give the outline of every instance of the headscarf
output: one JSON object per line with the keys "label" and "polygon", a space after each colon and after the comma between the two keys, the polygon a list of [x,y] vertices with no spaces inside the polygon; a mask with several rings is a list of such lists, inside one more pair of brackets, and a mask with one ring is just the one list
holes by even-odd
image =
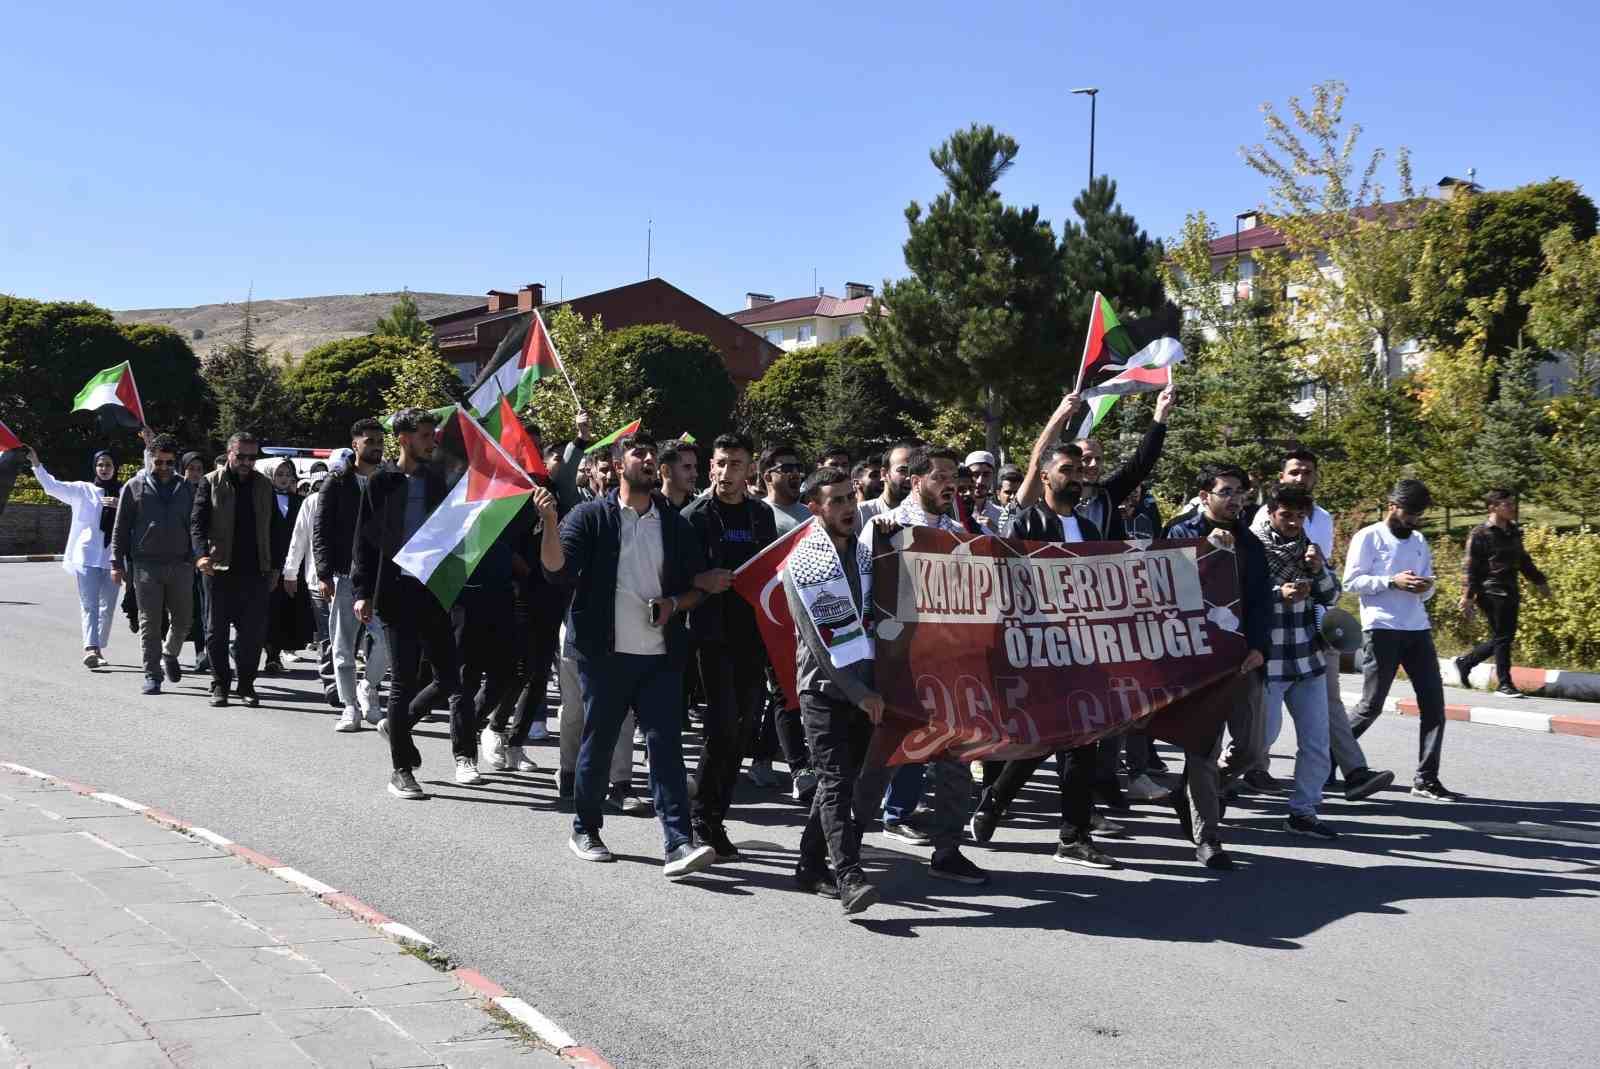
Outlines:
{"label": "headscarf", "polygon": [[[116,499],[120,493],[122,483],[116,476],[116,466],[115,459],[109,451],[102,450],[95,453],[91,466],[97,466],[102,457],[112,462],[113,476],[109,479],[100,479],[97,474],[93,481],[102,496]],[[100,526],[104,545],[109,545],[115,524],[116,507],[112,506],[102,506]]]}

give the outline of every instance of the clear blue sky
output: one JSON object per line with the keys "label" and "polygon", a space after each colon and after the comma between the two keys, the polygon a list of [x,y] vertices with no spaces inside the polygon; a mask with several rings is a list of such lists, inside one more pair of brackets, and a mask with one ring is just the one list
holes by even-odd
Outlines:
{"label": "clear blue sky", "polygon": [[1410,145],[1420,183],[1476,166],[1480,182],[1497,189],[1560,174],[1600,196],[1600,140],[1593,132],[1600,85],[1592,55],[1600,9],[1546,1],[1289,6],[1098,3],[789,5],[482,3],[68,3],[10,0],[0,41],[0,92],[8,105],[0,183],[0,292],[134,308],[268,297],[410,289],[474,293],[538,280],[578,295],[644,277],[646,220],[655,219],[654,271],[723,311],[741,306],[745,290],[802,296],[816,278],[830,291],[903,274],[904,207],[939,190],[927,150],[971,121],[992,123],[1019,139],[1022,154],[1003,191],[1059,222],[1086,177],[1089,106],[1070,87],[1100,86],[1097,168],[1117,178],[1123,202],[1155,236],[1174,234],[1187,212],[1203,208],[1224,226],[1264,195],[1237,150],[1262,135],[1258,108],[1336,76],[1351,86],[1347,114],[1365,125],[1365,145]]}

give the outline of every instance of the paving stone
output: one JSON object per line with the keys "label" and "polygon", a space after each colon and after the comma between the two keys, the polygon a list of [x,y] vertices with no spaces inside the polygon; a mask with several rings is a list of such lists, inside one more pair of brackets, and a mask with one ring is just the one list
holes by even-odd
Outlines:
{"label": "paving stone", "polygon": [[64,871],[64,867],[60,862],[44,858],[26,849],[21,838],[0,839],[0,871],[8,876],[12,876],[42,872]]}
{"label": "paving stone", "polygon": [[104,869],[138,867],[148,865],[145,861],[88,833],[76,830],[57,835],[38,835],[19,840],[22,849],[46,861],[55,862],[61,869],[81,873]]}
{"label": "paving stone", "polygon": [[359,1001],[356,997],[309,961],[285,948],[257,948],[250,950],[231,948],[207,948],[206,959],[216,973],[260,1010],[329,1008],[355,1006]]}
{"label": "paving stone", "polygon": [[532,1047],[518,1040],[509,1038],[453,1044],[429,1044],[425,1045],[450,1069],[566,1069],[569,1065],[552,1052]]}
{"label": "paving stone", "polygon": [[126,847],[130,852],[151,863],[180,860],[209,860],[220,859],[230,856],[207,844],[181,835],[173,835],[163,842],[130,845]]}
{"label": "paving stone", "polygon": [[50,1052],[31,1056],[28,1061],[29,1069],[120,1069],[173,1069],[173,1063],[152,1039]]}
{"label": "paving stone", "polygon": [[231,946],[244,947],[270,945],[276,942],[270,935],[248,923],[218,902],[192,902],[188,903],[160,903],[140,905],[134,912],[178,943],[187,947],[208,946]]}
{"label": "paving stone", "polygon": [[73,948],[113,945],[152,945],[170,941],[166,936],[123,907],[103,901],[87,907],[45,910],[32,914],[33,922],[58,944]]}
{"label": "paving stone", "polygon": [[113,901],[128,905],[163,902],[187,902],[209,900],[211,895],[152,866],[142,868],[112,869],[81,873],[83,878]]}
{"label": "paving stone", "polygon": [[115,814],[120,811],[110,804],[87,796],[68,791],[62,791],[40,796],[29,801],[37,805],[42,812],[52,813],[68,819],[75,817],[102,817]]}
{"label": "paving stone", "polygon": [[73,830],[88,831],[100,838],[124,848],[177,841],[191,841],[188,837],[163,826],[141,815],[117,811],[119,815],[91,818],[76,818],[71,822]]}
{"label": "paving stone", "polygon": [[205,963],[179,963],[108,967],[97,971],[102,983],[126,1003],[135,1014],[149,1022],[252,1014],[256,1009],[225,983]]}
{"label": "paving stone", "polygon": [[0,950],[0,982],[7,983],[17,981],[47,979],[87,974],[88,970],[86,966],[58,947],[46,945],[14,950]]}
{"label": "paving stone", "polygon": [[250,1069],[303,1069],[314,1065],[311,1059],[288,1039],[284,1032],[265,1017],[258,1015],[151,1023],[149,1029],[175,1064],[183,1069],[212,1069],[217,1066],[246,1066]]}
{"label": "paving stone", "polygon": [[201,859],[185,859],[157,862],[156,866],[195,889],[222,900],[228,900],[242,896],[280,896],[288,894],[302,894],[299,889],[230,855],[219,855]]}
{"label": "paving stone", "polygon": [[67,998],[84,998],[106,994],[105,990],[95,977],[88,975],[78,975],[46,979],[17,981],[0,984],[0,1006],[57,1000]]}
{"label": "paving stone", "polygon": [[5,1032],[12,1043],[26,1055],[47,1051],[143,1040],[148,1038],[137,1022],[109,995],[81,998],[68,998],[0,1007],[0,1030]]}
{"label": "paving stone", "polygon": [[24,912],[107,905],[108,901],[103,894],[71,872],[58,871],[0,877],[0,898]]}
{"label": "paving stone", "polygon": [[426,1044],[458,1043],[506,1037],[505,1030],[474,1001],[454,1001],[388,1006],[382,1012],[416,1040]]}
{"label": "paving stone", "polygon": [[53,945],[51,939],[30,920],[24,917],[17,916],[12,919],[0,920],[0,948],[7,950],[14,950]]}
{"label": "paving stone", "polygon": [[59,834],[68,827],[63,819],[51,817],[31,807],[9,807],[0,811],[0,837],[8,839],[20,839],[39,834]]}
{"label": "paving stone", "polygon": [[475,997],[454,979],[401,950],[397,944],[385,937],[344,941],[311,943],[295,947],[342,986],[358,994],[364,1002],[377,1006],[466,999]]}
{"label": "paving stone", "polygon": [[326,1069],[407,1069],[411,1067],[440,1065],[438,1057],[403,1034],[373,1009],[351,1009],[284,1011],[265,1015],[286,1032],[295,1043]]}

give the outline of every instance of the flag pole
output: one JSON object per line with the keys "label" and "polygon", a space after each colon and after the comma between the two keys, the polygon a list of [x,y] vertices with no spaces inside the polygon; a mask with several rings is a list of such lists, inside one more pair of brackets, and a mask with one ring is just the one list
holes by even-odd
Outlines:
{"label": "flag pole", "polygon": [[583,408],[576,392],[575,387],[566,370],[564,362],[561,358],[553,338],[538,309],[534,309],[534,314],[539,319],[539,324],[550,344],[551,350],[555,356],[557,366],[568,386],[577,411],[581,412]]}
{"label": "flag pole", "polygon": [[1081,392],[1086,371],[1090,339],[1093,335],[1094,316],[1098,314],[1102,297],[1097,290],[1092,297],[1091,314],[1090,322],[1086,331],[1083,354],[1080,364],[1080,369],[1073,392]]}

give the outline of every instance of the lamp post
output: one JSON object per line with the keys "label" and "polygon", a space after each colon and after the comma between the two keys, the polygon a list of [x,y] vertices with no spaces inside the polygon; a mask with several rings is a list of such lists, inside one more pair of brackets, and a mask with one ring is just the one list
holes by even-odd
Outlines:
{"label": "lamp post", "polygon": [[1092,187],[1095,172],[1094,165],[1095,132],[1097,97],[1099,91],[1097,87],[1084,87],[1071,90],[1072,95],[1088,95],[1091,102],[1091,119],[1089,149],[1089,183]]}

